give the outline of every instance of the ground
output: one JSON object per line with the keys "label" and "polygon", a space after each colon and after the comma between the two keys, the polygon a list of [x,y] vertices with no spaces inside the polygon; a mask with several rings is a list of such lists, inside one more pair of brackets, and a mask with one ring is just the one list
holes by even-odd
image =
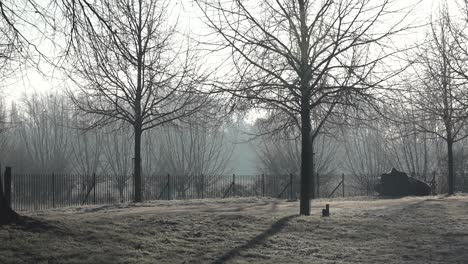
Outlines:
{"label": "ground", "polygon": [[[321,200],[313,201],[312,216],[297,216],[299,203],[281,200],[256,198],[213,200],[172,201],[125,205],[88,207],[45,211],[27,214],[31,219],[21,225],[0,226],[0,263],[387,263],[468,263],[468,196],[457,195],[452,197],[428,197],[392,199]],[[331,213],[330,218],[322,218],[319,213],[326,203],[330,203]]]}

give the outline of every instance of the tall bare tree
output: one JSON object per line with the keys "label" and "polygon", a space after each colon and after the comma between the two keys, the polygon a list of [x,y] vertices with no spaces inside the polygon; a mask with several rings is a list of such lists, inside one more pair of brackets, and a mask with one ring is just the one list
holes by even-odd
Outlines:
{"label": "tall bare tree", "polygon": [[[341,115],[338,110],[348,107],[371,103],[373,96],[373,88],[381,84],[388,74],[383,77],[375,73],[377,68],[381,74],[384,70],[379,63],[391,55],[382,45],[393,35],[406,28],[398,18],[401,10],[392,7],[393,0],[376,1],[362,0],[330,0],[318,1],[298,0],[240,1],[197,0],[199,7],[204,12],[207,23],[219,40],[218,47],[226,47],[230,53],[234,68],[230,71],[237,75],[231,78],[226,76],[217,84],[222,90],[240,98],[249,100],[254,107],[263,108],[269,111],[282,111],[290,118],[282,123],[283,128],[293,124],[301,130],[301,184],[300,215],[310,215],[310,198],[314,197],[309,191],[313,185],[313,141],[331,115]],[[321,118],[310,118],[314,114]]]}
{"label": "tall bare tree", "polygon": [[72,6],[67,9],[72,23],[71,33],[73,34],[69,58],[73,68],[69,74],[80,91],[71,93],[74,103],[82,110],[89,114],[102,116],[94,124],[101,125],[118,120],[121,120],[132,126],[134,137],[134,166],[133,170],[135,202],[142,201],[141,143],[143,132],[163,124],[189,116],[198,111],[207,103],[208,97],[196,94],[198,86],[204,77],[199,71],[199,60],[187,42],[177,34],[177,22],[169,23],[169,1],[159,0],[142,1],[120,0],[116,1],[104,0],[93,3],[83,0],[71,2]]}
{"label": "tall bare tree", "polygon": [[[12,19],[8,20],[2,15],[0,19],[0,87],[4,86],[4,83],[11,75],[14,71],[16,64],[22,57],[17,54],[20,54],[22,45],[23,44],[20,39],[17,31],[12,28]],[[12,222],[18,219],[18,215],[9,205],[5,196],[2,182],[2,178],[0,175],[0,225]],[[0,3],[0,13],[5,14],[3,3]],[[3,117],[0,121],[2,124],[2,132],[4,132],[4,125],[6,121]]]}
{"label": "tall bare tree", "polygon": [[[5,196],[4,189],[2,181],[3,181],[2,176],[1,178],[2,173],[0,171],[0,225],[8,223],[15,221],[19,216],[15,213],[7,202],[7,200]],[[6,117],[4,104],[2,99],[0,102],[0,147],[2,151],[1,156],[4,159],[6,155],[5,148],[8,144],[9,139],[7,138],[8,132],[9,127],[8,122]],[[0,170],[2,169],[0,165]]]}
{"label": "tall bare tree", "polygon": [[398,94],[402,98],[407,98],[407,104],[415,108],[417,122],[414,122],[416,131],[435,135],[445,141],[447,150],[447,164],[448,171],[447,175],[448,191],[449,196],[454,193],[454,169],[453,144],[467,137],[466,127],[468,120],[468,94],[466,90],[466,80],[462,74],[468,66],[463,58],[461,50],[458,44],[459,36],[452,34],[456,24],[450,15],[446,5],[442,5],[437,18],[432,19],[426,41],[418,50],[413,60],[414,69],[411,80],[408,84],[405,92]]}

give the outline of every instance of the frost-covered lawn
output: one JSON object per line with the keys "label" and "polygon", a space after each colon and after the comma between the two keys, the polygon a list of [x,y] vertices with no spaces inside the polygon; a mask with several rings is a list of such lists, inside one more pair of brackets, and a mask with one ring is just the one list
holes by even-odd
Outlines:
{"label": "frost-covered lawn", "polygon": [[[20,226],[0,226],[0,263],[245,263],[468,263],[468,197],[459,195],[450,198],[436,197],[371,200],[327,200],[313,201],[313,215],[309,217],[297,217],[298,203],[271,199],[237,199],[159,202],[120,206],[86,207],[75,209],[45,211],[28,215],[40,221]],[[322,218],[318,214],[325,203],[330,203],[332,217]]]}

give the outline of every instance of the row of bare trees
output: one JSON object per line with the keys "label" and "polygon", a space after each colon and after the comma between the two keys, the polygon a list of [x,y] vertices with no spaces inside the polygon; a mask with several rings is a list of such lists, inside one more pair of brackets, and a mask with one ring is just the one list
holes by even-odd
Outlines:
{"label": "row of bare trees", "polygon": [[[132,143],[133,131],[119,122],[104,127],[85,130],[81,129],[79,115],[80,111],[70,107],[70,101],[67,97],[58,95],[36,95],[26,98],[22,104],[12,106],[8,117],[3,110],[3,128],[0,134],[0,140],[2,147],[0,153],[3,163],[11,164],[17,173],[36,173],[81,174],[90,175],[94,174],[132,175],[133,161]],[[187,175],[208,174],[222,174],[227,171],[229,159],[234,147],[232,140],[226,132],[226,128],[213,124],[193,124],[168,125],[149,132],[143,137],[143,145],[142,152],[146,159],[141,163],[146,175],[157,174]]]}
{"label": "row of bare trees", "polygon": [[[176,4],[165,0],[112,0],[55,0],[48,3],[25,1],[0,1],[2,24],[2,62],[13,66],[15,54],[32,64],[34,59],[24,52],[32,51],[66,76],[67,91],[76,111],[82,111],[70,124],[89,129],[121,129],[132,141],[132,150],[135,202],[142,201],[142,169],[150,154],[145,152],[144,134],[149,138],[154,127],[168,126],[176,129],[161,142],[170,142],[170,146],[158,146],[170,153],[174,146],[180,146],[184,151],[170,154],[164,164],[192,158],[199,149],[188,149],[181,136],[170,138],[180,132],[176,128],[187,126],[193,131],[209,135],[218,128],[203,128],[212,120],[227,120],[226,114],[236,111],[260,110],[269,124],[260,133],[288,138],[300,162],[301,187],[300,214],[310,215],[310,198],[314,198],[314,170],[320,167],[314,158],[314,149],[322,134],[337,133],[340,127],[375,121],[370,125],[379,132],[362,128],[355,133],[369,133],[374,140],[371,145],[379,144],[378,136],[390,134],[409,137],[413,134],[433,135],[447,142],[449,194],[453,194],[453,144],[465,138],[466,93],[467,19],[465,12],[453,16],[445,7],[430,21],[427,39],[422,43],[399,45],[403,36],[415,27],[424,28],[408,18],[419,5],[403,7],[394,0],[325,0],[321,1],[295,0],[240,1],[194,0],[208,31],[195,39],[178,31],[178,21],[169,15]],[[67,156],[58,146],[69,143],[70,138],[58,135],[66,128],[61,127],[46,135],[34,122],[53,125],[61,117],[59,113],[48,114],[52,119],[41,120],[47,114],[39,111],[34,104],[26,107],[34,116],[27,133],[19,133],[24,141],[37,134],[40,140],[29,147],[28,154],[42,164],[51,159],[62,159]],[[97,150],[92,142],[103,139],[92,133],[77,148],[76,160],[95,170]],[[55,57],[45,52],[26,33],[35,30],[45,39],[55,43]],[[117,162],[122,156],[120,143],[102,152],[111,154]],[[208,165],[194,161],[187,167],[173,167],[182,171],[197,170]],[[211,157],[218,157],[218,149],[209,147],[202,149]],[[60,154],[45,153],[40,144],[51,144],[49,148]],[[374,122],[385,117],[391,125],[385,127]],[[376,171],[386,163],[368,164]],[[58,143],[47,143],[52,134]],[[350,167],[358,167],[355,161],[349,160]],[[465,2],[459,2],[461,10],[466,10]],[[53,109],[63,107],[57,102]],[[122,163],[120,169],[130,167]],[[8,77],[6,70],[1,77]]]}

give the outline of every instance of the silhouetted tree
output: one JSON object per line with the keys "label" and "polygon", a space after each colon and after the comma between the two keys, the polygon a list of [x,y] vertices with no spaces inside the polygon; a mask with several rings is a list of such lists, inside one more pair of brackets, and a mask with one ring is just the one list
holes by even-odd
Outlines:
{"label": "silhouetted tree", "polygon": [[120,0],[116,1],[104,0],[94,4],[84,1],[72,2],[73,6],[68,7],[72,38],[69,60],[73,67],[69,73],[79,91],[70,91],[70,95],[78,108],[89,114],[100,116],[92,125],[103,125],[120,120],[132,125],[134,138],[134,164],[133,169],[135,202],[142,202],[141,144],[143,132],[166,123],[187,117],[198,111],[208,103],[208,96],[197,95],[197,90],[204,77],[199,71],[199,60],[187,41],[177,35],[176,24],[169,24],[168,19],[168,1],[157,0],[141,1]]}
{"label": "silhouetted tree", "polygon": [[[23,43],[19,34],[13,27],[14,20],[10,19],[7,19],[6,14],[8,12],[5,8],[3,2],[0,2],[0,77],[0,87],[4,85],[4,83],[15,71],[17,64],[22,58],[21,54]],[[7,202],[4,191],[1,176],[0,178],[0,225],[12,222],[17,220],[18,216]],[[3,134],[6,130],[4,125],[7,121],[4,114],[0,121],[2,128],[0,131]]]}
{"label": "silhouetted tree", "polygon": [[454,193],[454,169],[453,144],[467,137],[466,126],[468,119],[468,93],[466,93],[466,81],[462,74],[468,66],[459,45],[459,35],[453,33],[457,23],[450,15],[447,6],[443,5],[439,11],[439,16],[431,21],[430,28],[425,43],[419,47],[415,55],[412,59],[414,70],[407,84],[407,89],[397,95],[401,98],[405,98],[408,106],[413,108],[416,122],[410,120],[415,126],[415,131],[432,134],[445,141],[447,150],[447,164],[448,171],[447,175],[448,191],[449,196]]}
{"label": "silhouetted tree", "polygon": [[245,1],[237,0],[225,1],[197,0],[199,7],[204,12],[207,24],[218,37],[219,41],[217,48],[226,48],[230,52],[234,67],[226,72],[234,74],[225,76],[217,84],[224,91],[238,98],[248,100],[253,107],[266,109],[270,113],[277,111],[283,112],[288,118],[282,120],[280,129],[291,125],[299,127],[301,139],[301,184],[300,215],[310,215],[310,200],[313,196],[308,186],[313,186],[313,141],[329,118],[334,115],[346,116],[340,109],[357,106],[356,101],[363,105],[372,103],[374,88],[380,84],[391,74],[385,73],[379,77],[376,72],[383,73],[386,69],[379,63],[390,55],[384,44],[392,45],[387,41],[391,36],[405,28],[398,16],[401,9],[391,7],[392,0],[373,1],[363,0],[340,0],[310,1],[306,0],[262,1]]}

